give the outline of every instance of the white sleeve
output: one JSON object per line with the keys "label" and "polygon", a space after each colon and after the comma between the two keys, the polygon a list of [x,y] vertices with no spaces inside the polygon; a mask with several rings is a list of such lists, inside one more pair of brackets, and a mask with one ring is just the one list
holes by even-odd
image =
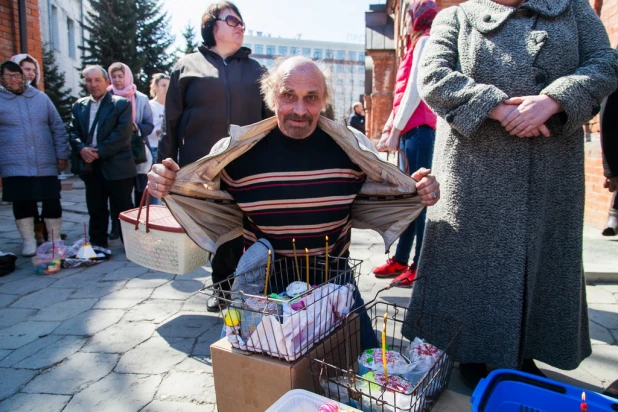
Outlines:
{"label": "white sleeve", "polygon": [[394,120],[394,127],[399,130],[403,130],[406,125],[421,101],[418,89],[418,78],[420,67],[420,61],[423,49],[429,37],[430,36],[422,36],[417,42],[413,54],[413,61],[409,79],[405,91]]}

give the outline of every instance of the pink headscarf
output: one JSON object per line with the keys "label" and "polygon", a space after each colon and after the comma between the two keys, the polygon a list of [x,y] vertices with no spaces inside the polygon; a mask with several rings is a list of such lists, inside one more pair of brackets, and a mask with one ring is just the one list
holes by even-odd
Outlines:
{"label": "pink headscarf", "polygon": [[125,84],[124,89],[116,89],[112,83],[107,89],[109,91],[113,91],[114,94],[127,98],[131,101],[132,109],[132,118],[135,123],[136,119],[136,102],[135,95],[137,90],[131,69],[124,63],[117,62],[112,64],[108,70],[111,80],[111,68],[115,65],[119,64],[123,66],[124,70],[124,76]]}
{"label": "pink headscarf", "polygon": [[412,23],[414,32],[425,31],[428,36],[428,34],[434,19],[439,9],[434,0],[414,0],[409,3],[408,10]]}

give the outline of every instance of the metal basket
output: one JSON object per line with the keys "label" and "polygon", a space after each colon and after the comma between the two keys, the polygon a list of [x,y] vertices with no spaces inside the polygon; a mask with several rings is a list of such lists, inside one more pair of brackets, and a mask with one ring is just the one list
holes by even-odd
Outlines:
{"label": "metal basket", "polygon": [[[247,273],[237,274],[223,281],[204,288],[204,292],[219,297],[220,306],[228,308],[220,312],[225,324],[225,333],[234,347],[247,352],[259,352],[289,361],[293,361],[306,353],[319,341],[327,337],[337,326],[341,325],[346,315],[350,313],[359,294],[357,286],[362,261],[347,258],[329,257],[327,269],[325,256],[310,256],[308,266],[306,255],[298,258],[281,258],[272,262],[269,275],[266,280],[262,279],[265,268],[261,267]],[[276,295],[286,291],[290,285],[300,287],[304,285],[305,291],[288,300]],[[234,290],[234,282],[238,284],[249,285],[255,293]],[[307,282],[310,286],[307,291]]]}
{"label": "metal basket", "polygon": [[[364,411],[397,412],[408,411],[429,411],[434,406],[442,392],[448,384],[453,365],[463,324],[454,319],[421,312],[415,317],[416,321],[411,323],[405,320],[409,309],[383,302],[372,302],[365,306],[372,325],[380,342],[384,320],[383,315],[387,314],[386,342],[390,350],[404,355],[411,342],[401,334],[402,326],[406,325],[415,337],[423,338],[427,343],[438,342],[447,342],[436,357],[435,362],[421,378],[407,390],[400,390],[381,385],[362,377],[359,372],[358,358],[352,358],[352,354],[360,354],[360,328],[357,323],[342,337],[321,343],[325,347],[315,352],[324,354],[319,359],[313,358],[309,354],[311,372],[316,386],[324,396]],[[345,370],[334,365],[347,365]]]}

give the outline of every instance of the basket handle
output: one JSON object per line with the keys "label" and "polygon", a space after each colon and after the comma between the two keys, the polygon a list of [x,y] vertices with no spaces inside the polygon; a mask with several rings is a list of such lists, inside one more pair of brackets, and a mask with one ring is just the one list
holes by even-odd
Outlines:
{"label": "basket handle", "polygon": [[146,229],[146,233],[149,233],[150,230],[148,224],[149,220],[149,216],[150,196],[148,189],[148,184],[143,192],[142,198],[141,198],[137,217],[135,226],[135,230],[139,230],[139,226],[141,213],[144,206],[146,207],[146,218],[145,223]]}
{"label": "basket handle", "polygon": [[401,160],[403,164],[403,170],[406,175],[409,176],[411,175],[409,164],[407,157],[405,154],[401,149],[397,149],[398,167],[399,165],[399,160]]}

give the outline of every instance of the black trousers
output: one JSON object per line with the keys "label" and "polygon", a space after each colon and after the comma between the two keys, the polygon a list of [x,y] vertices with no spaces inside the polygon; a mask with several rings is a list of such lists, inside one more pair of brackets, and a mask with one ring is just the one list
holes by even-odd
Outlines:
{"label": "black trousers", "polygon": [[131,198],[131,194],[133,187],[133,178],[117,180],[107,180],[103,175],[101,168],[100,161],[96,160],[93,164],[93,172],[82,177],[85,183],[86,189],[86,199],[88,211],[90,216],[89,229],[90,242],[96,245],[106,245],[108,238],[107,229],[109,220],[108,199],[113,208],[116,219],[119,213],[133,208],[133,203]]}
{"label": "black trousers", "polygon": [[[244,245],[244,241],[242,235],[232,240],[221,245],[216,251],[211,263],[212,267],[212,278],[213,284],[215,284],[223,281],[233,274],[243,253]],[[224,282],[221,288],[227,290],[230,286],[228,282]]]}
{"label": "black trousers", "polygon": [[[37,201],[27,201],[19,201],[13,202],[13,213],[16,220],[26,218],[34,218],[38,221],[39,214],[37,205]],[[42,217],[52,219],[62,217],[62,209],[60,199],[42,200]]]}
{"label": "black trousers", "polygon": [[[139,174],[134,178],[133,185],[134,190],[133,195],[134,203],[135,207],[139,207],[145,188],[147,184],[147,174]],[[117,216],[120,212],[115,209],[114,205],[110,201],[111,220],[112,224],[116,223],[119,224]],[[152,200],[150,204],[154,204]]]}

